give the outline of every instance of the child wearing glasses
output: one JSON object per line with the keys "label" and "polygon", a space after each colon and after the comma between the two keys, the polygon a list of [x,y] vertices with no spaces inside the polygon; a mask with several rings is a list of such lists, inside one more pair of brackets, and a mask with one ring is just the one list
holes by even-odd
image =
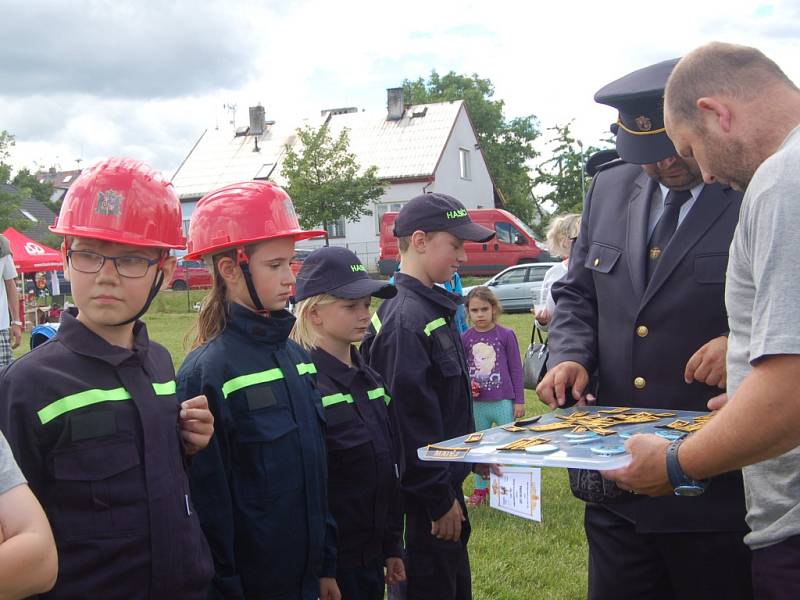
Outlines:
{"label": "child wearing glasses", "polygon": [[146,311],[164,280],[169,280],[176,264],[168,249],[184,247],[180,206],[170,184],[141,162],[128,159],[110,159],[85,170],[68,192],[53,232],[64,237],[65,268],[77,308],[64,314],[58,334],[6,369],[0,377],[0,426],[26,479],[43,506],[51,523],[59,556],[58,577],[49,598],[153,599],[158,598],[204,599],[213,573],[211,555],[191,503],[185,459],[207,445],[213,432],[213,418],[202,395],[178,403],[172,359],[166,349],[148,339],[145,324],[138,320]]}

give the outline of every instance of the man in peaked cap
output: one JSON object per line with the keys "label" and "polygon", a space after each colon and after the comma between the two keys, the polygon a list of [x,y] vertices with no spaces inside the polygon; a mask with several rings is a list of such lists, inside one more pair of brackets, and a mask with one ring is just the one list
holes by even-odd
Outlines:
{"label": "man in peaked cap", "polygon": [[[724,285],[728,251],[738,219],[741,194],[717,184],[705,185],[695,162],[679,157],[663,126],[663,89],[676,60],[668,60],[631,73],[597,91],[595,101],[616,108],[618,115],[613,127],[620,159],[600,165],[585,200],[581,232],[574,246],[567,276],[552,287],[556,308],[550,330],[550,370],[537,390],[541,399],[554,408],[568,400],[586,403],[589,375],[597,374],[597,404],[655,409],[707,410],[707,404],[724,390],[728,323],[724,303]],[[741,539],[746,532],[741,475],[739,471],[676,490],[696,497],[647,498],[619,488],[596,472],[574,471],[569,475],[575,495],[586,501],[585,527],[589,548],[589,599],[665,599],[750,598],[750,554]]]}

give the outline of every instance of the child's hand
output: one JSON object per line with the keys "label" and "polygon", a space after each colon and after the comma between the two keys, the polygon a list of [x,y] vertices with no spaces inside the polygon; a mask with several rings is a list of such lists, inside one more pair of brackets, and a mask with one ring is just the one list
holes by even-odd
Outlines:
{"label": "child's hand", "polygon": [[320,577],[320,591],[319,600],[341,600],[342,597],[335,578],[327,577]]}
{"label": "child's hand", "polygon": [[181,405],[179,420],[184,451],[187,456],[193,455],[207,446],[214,431],[214,418],[208,407],[208,402],[206,396],[200,395],[185,401]]}
{"label": "child's hand", "polygon": [[514,404],[513,415],[514,419],[519,419],[525,416],[525,405],[523,404]]}
{"label": "child's hand", "polygon": [[402,559],[397,557],[391,557],[386,559],[385,563],[386,569],[385,583],[388,585],[392,585],[406,580],[406,576],[404,564]]}
{"label": "child's hand", "polygon": [[460,540],[461,535],[462,523],[465,519],[463,512],[457,500],[454,500],[452,507],[448,512],[437,520],[432,522],[431,534],[438,539],[448,541],[456,542]]}

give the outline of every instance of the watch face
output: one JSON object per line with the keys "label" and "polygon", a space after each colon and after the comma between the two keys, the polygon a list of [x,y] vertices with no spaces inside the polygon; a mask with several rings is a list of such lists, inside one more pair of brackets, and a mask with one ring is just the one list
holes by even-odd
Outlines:
{"label": "watch face", "polygon": [[697,485],[682,485],[674,488],[674,494],[680,496],[685,496],[689,497],[694,496],[698,496],[704,493],[705,489],[704,487]]}

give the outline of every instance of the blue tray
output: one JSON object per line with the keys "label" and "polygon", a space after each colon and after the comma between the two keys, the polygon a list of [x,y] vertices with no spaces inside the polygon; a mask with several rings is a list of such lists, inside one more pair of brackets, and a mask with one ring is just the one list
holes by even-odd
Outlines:
{"label": "blue tray", "polygon": [[[630,463],[630,455],[621,449],[627,438],[638,433],[655,433],[669,439],[675,439],[688,433],[665,427],[677,419],[694,423],[696,418],[708,418],[709,412],[684,411],[668,409],[649,409],[629,408],[626,412],[617,414],[636,414],[644,412],[656,415],[660,413],[671,413],[675,416],[664,416],[646,423],[618,424],[607,427],[614,434],[593,436],[574,432],[571,427],[552,431],[531,431],[529,427],[564,422],[564,417],[570,417],[575,413],[587,413],[592,416],[604,416],[613,417],[616,406],[578,406],[567,409],[559,409],[543,415],[537,422],[526,425],[522,432],[507,431],[501,426],[482,431],[483,436],[479,442],[465,443],[467,435],[426,446],[418,449],[418,457],[424,461],[436,461],[501,464],[527,466],[582,468],[600,470],[620,468]],[[548,438],[547,444],[556,447],[550,451],[542,453],[525,450],[498,450],[499,447],[523,438]]]}

